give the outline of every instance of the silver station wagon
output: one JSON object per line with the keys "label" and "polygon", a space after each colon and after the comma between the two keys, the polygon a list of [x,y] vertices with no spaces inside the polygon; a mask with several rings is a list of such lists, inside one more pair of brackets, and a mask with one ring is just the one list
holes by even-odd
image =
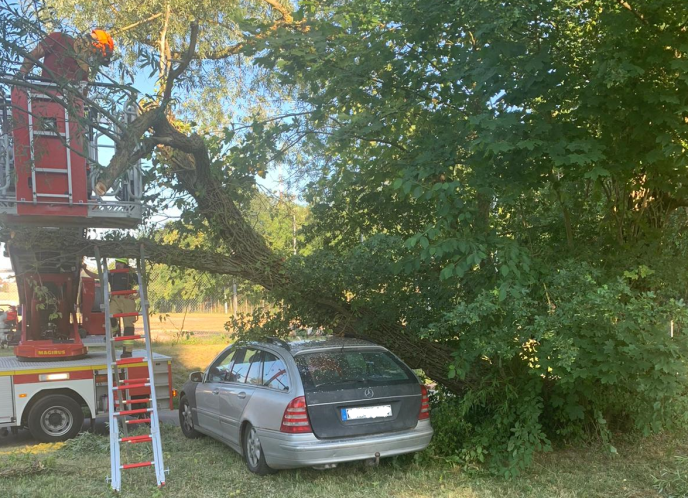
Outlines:
{"label": "silver station wagon", "polygon": [[434,434],[429,419],[429,402],[426,388],[405,364],[385,348],[366,341],[342,338],[326,338],[300,342],[287,342],[276,339],[232,345],[222,351],[205,371],[192,373],[180,393],[179,418],[185,437],[194,438],[204,433],[223,442],[244,456],[249,471],[265,476],[275,470],[310,466],[321,469],[334,467],[341,462],[364,460],[378,462],[379,458],[424,450]]}

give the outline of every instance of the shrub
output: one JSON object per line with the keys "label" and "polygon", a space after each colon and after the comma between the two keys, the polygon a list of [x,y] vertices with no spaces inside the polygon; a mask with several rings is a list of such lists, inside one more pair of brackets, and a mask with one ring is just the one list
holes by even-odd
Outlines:
{"label": "shrub", "polygon": [[[686,321],[686,309],[683,302],[659,298],[654,292],[643,290],[642,281],[652,271],[643,267],[604,282],[598,272],[587,266],[562,268],[544,282],[542,296],[522,288],[504,298],[498,291],[481,293],[473,302],[460,304],[426,332],[429,337],[456,343],[456,352],[451,374],[466,379],[470,386],[464,398],[449,400],[441,394],[433,416],[437,430],[436,451],[443,456],[453,455],[465,463],[488,462],[492,468],[507,475],[514,475],[531,462],[535,452],[549,449],[553,441],[596,436],[614,452],[611,439],[612,429],[639,430],[646,434],[663,430],[685,419],[686,339],[681,330]],[[668,333],[671,319],[674,323],[674,337]]]}

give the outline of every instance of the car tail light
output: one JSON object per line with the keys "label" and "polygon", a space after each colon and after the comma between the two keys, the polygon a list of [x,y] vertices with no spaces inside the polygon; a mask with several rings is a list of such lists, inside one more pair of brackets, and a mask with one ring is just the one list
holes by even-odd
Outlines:
{"label": "car tail light", "polygon": [[295,398],[290,402],[285,410],[282,420],[280,431],[287,433],[310,433],[312,430],[308,417],[306,403],[304,395]]}
{"label": "car tail light", "polygon": [[422,396],[421,401],[421,405],[418,420],[422,420],[430,418],[430,411],[428,391],[425,385],[421,385],[421,392]]}

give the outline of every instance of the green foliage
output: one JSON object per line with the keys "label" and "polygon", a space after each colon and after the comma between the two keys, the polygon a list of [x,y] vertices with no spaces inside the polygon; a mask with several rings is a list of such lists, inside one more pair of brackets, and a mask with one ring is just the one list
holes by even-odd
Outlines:
{"label": "green foliage", "polygon": [[92,432],[87,431],[79,434],[74,438],[65,442],[64,446],[60,451],[73,456],[78,456],[86,453],[109,454],[109,442],[103,437]]}
{"label": "green foliage", "polygon": [[[688,323],[688,312],[682,302],[659,299],[653,292],[635,289],[631,286],[653,271],[643,266],[611,282],[599,283],[600,273],[591,267],[572,262],[546,278],[548,305],[539,306],[529,293],[500,300],[497,290],[484,293],[470,304],[461,304],[426,330],[434,339],[456,341],[455,363],[451,367],[453,374],[466,379],[475,379],[468,394],[436,407],[440,435],[448,431],[452,434],[442,438],[455,441],[456,447],[440,445],[439,454],[456,454],[471,464],[489,458],[493,466],[512,475],[532,460],[533,452],[550,448],[550,441],[595,436],[607,444],[611,452],[617,452],[610,442],[613,431],[637,430],[647,434],[681,426],[685,417],[686,356],[688,341],[683,331]],[[671,338],[669,325],[672,319],[676,333]]]}
{"label": "green foliage", "polygon": [[[310,323],[338,325],[321,304],[342,301],[360,315],[359,330],[384,328],[387,321],[403,324],[405,333],[439,342],[455,352],[447,376],[465,383],[465,390],[438,408],[440,454],[470,462],[485,462],[511,476],[556,441],[595,436],[611,447],[612,430],[658,431],[668,426],[684,406],[686,298],[686,141],[685,115],[688,87],[682,62],[688,55],[683,33],[688,7],[667,0],[621,3],[534,0],[516,5],[497,1],[312,2],[302,2],[295,17],[308,20],[308,32],[281,31],[245,51],[286,85],[294,85],[307,114],[252,139],[271,140],[304,133],[303,149],[314,157],[307,197],[314,217],[306,233],[324,243],[323,250],[288,262],[287,269],[299,292],[284,292],[292,314]],[[668,337],[672,320],[676,335]]]}

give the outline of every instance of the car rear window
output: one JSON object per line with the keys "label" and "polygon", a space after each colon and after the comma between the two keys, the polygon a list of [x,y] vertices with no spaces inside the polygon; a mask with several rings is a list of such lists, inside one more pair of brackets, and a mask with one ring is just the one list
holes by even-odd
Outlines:
{"label": "car rear window", "polygon": [[361,383],[368,384],[382,384],[386,385],[413,382],[418,382],[413,373],[389,352],[378,350],[337,350],[333,351],[312,352],[304,353],[295,356],[296,363],[305,389],[310,390],[349,388]]}

